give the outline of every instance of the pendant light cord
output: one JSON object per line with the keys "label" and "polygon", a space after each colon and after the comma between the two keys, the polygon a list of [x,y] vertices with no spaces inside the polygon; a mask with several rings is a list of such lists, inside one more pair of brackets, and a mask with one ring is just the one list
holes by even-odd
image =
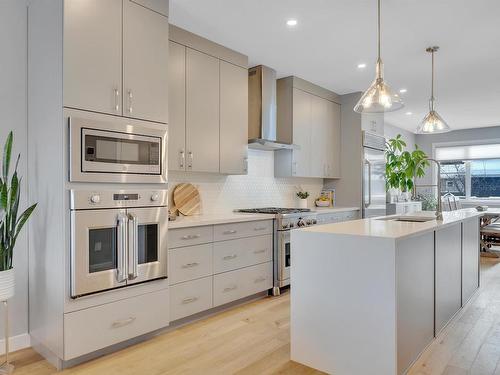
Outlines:
{"label": "pendant light cord", "polygon": [[381,51],[381,0],[378,0],[378,57],[377,61],[380,61]]}

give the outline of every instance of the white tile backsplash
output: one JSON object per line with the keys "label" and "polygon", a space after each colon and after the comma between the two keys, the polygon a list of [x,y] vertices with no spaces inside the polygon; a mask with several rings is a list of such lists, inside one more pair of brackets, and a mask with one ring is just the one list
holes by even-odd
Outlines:
{"label": "white tile backsplash", "polygon": [[228,176],[216,174],[189,172],[169,172],[169,185],[172,190],[179,183],[190,182],[199,189],[202,201],[202,214],[226,213],[238,208],[250,208],[271,206],[288,207],[297,207],[296,191],[299,186],[310,193],[310,197],[308,201],[309,207],[313,207],[314,199],[318,196],[323,186],[323,180],[319,178],[274,178],[274,151],[249,150],[248,159],[248,175],[236,176]]}

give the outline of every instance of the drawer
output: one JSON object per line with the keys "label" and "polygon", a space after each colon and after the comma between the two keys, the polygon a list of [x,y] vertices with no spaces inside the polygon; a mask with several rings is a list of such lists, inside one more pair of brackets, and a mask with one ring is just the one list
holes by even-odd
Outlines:
{"label": "drawer", "polygon": [[168,274],[171,285],[208,276],[212,274],[212,262],[213,244],[204,244],[202,245],[191,246],[172,249],[169,250],[168,266],[169,270]]}
{"label": "drawer", "polygon": [[273,263],[269,262],[262,264],[216,275],[214,275],[213,284],[213,298],[214,306],[222,305],[239,299],[271,288],[273,285]]}
{"label": "drawer", "polygon": [[170,312],[171,320],[175,320],[195,314],[199,312],[207,310],[212,307],[212,276],[205,278],[178,284],[170,288]]}
{"label": "drawer", "polygon": [[201,226],[199,227],[194,227],[174,229],[169,230],[168,235],[169,244],[169,248],[174,248],[194,245],[213,242],[213,226]]}
{"label": "drawer", "polygon": [[218,225],[214,226],[214,241],[220,241],[239,238],[269,234],[273,234],[273,220],[264,220],[262,221],[258,221],[238,223]]}
{"label": "drawer", "polygon": [[258,293],[273,288],[273,262],[268,262],[261,264],[255,266],[244,269],[245,273],[244,279],[246,283],[245,292],[246,290],[246,295],[250,295]]}
{"label": "drawer", "polygon": [[69,360],[135,337],[168,326],[169,322],[169,289],[159,291],[138,296],[91,308],[65,314],[64,319],[64,359]]}
{"label": "drawer", "polygon": [[220,273],[270,261],[272,260],[273,244],[273,238],[271,234],[262,236],[250,237],[219,242],[214,243],[213,256],[213,263],[214,273]]}

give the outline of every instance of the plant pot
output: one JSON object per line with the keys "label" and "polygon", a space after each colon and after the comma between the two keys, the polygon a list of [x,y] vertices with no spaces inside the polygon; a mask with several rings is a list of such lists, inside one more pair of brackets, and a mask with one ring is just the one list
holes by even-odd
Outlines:
{"label": "plant pot", "polygon": [[401,201],[407,202],[411,200],[411,193],[409,192],[402,192],[401,195],[401,199],[402,197]]}
{"label": "plant pot", "polygon": [[4,271],[0,271],[0,301],[5,301],[14,296],[15,283],[14,278],[14,269],[13,268]]}
{"label": "plant pot", "polygon": [[308,204],[308,203],[307,199],[300,199],[299,197],[298,202],[298,208],[303,208],[303,209],[307,208]]}

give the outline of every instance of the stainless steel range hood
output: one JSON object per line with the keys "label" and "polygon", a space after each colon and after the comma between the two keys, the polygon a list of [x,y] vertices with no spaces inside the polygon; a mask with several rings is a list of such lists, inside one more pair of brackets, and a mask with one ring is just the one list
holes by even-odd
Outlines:
{"label": "stainless steel range hood", "polygon": [[249,69],[249,142],[248,140],[249,148],[272,151],[284,149],[292,149],[293,145],[277,141],[277,111],[276,72],[272,69],[268,67],[260,65]]}

